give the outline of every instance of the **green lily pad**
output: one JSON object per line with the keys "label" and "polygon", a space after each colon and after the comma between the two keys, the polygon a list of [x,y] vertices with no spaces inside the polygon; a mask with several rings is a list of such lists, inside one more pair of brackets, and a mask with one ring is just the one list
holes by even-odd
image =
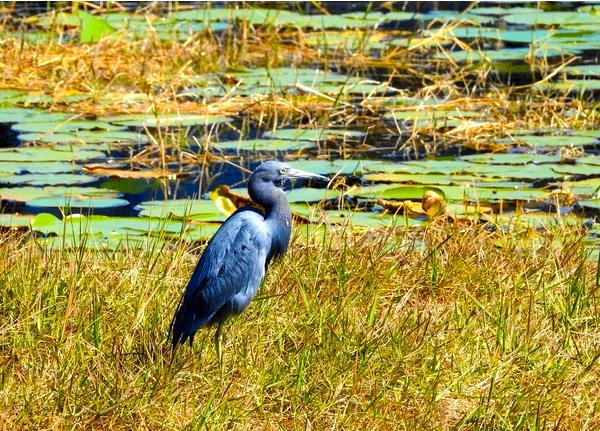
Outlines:
{"label": "green lily pad", "polygon": [[280,129],[275,131],[265,132],[262,137],[273,139],[277,139],[297,141],[301,140],[306,141],[319,141],[329,139],[341,139],[348,138],[352,139],[359,138],[365,135],[364,132],[348,130],[343,130],[325,129],[321,130],[315,129]]}
{"label": "green lily pad", "polygon": [[121,115],[101,118],[104,121],[128,127],[147,127],[151,128],[164,127],[177,127],[200,126],[204,126],[232,121],[229,117],[214,115],[182,114],[161,114],[157,115],[149,114],[133,114],[129,115]]}
{"label": "green lily pad", "polygon": [[563,69],[568,75],[577,76],[600,76],[600,64],[584,64],[582,65],[577,65],[567,66]]}
{"label": "green lily pad", "polygon": [[76,250],[86,249],[90,250],[117,251],[137,249],[144,250],[157,250],[163,247],[165,241],[158,237],[132,234],[110,234],[107,239],[97,235],[65,236],[67,237],[54,236],[42,238],[36,238],[36,241],[42,249],[59,250],[71,249]]}
{"label": "green lily pad", "polygon": [[105,238],[112,234],[118,233],[123,234],[153,234],[168,233],[175,234],[185,231],[185,226],[181,221],[144,217],[119,217],[99,215],[84,215],[76,214],[68,215],[62,220],[49,214],[37,214],[32,224],[32,228],[36,231],[46,234],[55,234],[61,236],[66,235],[70,236],[93,235],[98,234]]}
{"label": "green lily pad", "polygon": [[552,165],[552,169],[557,172],[564,174],[577,175],[583,175],[587,176],[596,175],[600,172],[600,170],[598,166],[583,164],[577,163],[579,164],[572,164]]}
{"label": "green lily pad", "polygon": [[0,214],[0,226],[5,227],[29,227],[33,219],[33,216],[26,215],[8,214]]}
{"label": "green lily pad", "polygon": [[181,238],[186,241],[205,241],[210,240],[221,226],[222,224],[218,223],[202,222],[204,223],[198,223],[191,225],[181,233],[176,234],[166,235],[167,238]]}
{"label": "green lily pad", "polygon": [[516,165],[532,163],[534,164],[551,163],[555,163],[560,162],[561,158],[557,155],[534,154],[520,153],[495,153],[491,154],[478,154],[466,156],[463,156],[459,159],[475,163],[495,164],[508,165]]}
{"label": "green lily pad", "polygon": [[337,224],[348,224],[357,227],[371,227],[378,228],[394,226],[399,227],[415,226],[421,223],[417,220],[400,215],[395,216],[387,214],[382,214],[374,212],[346,211],[331,210],[325,212],[324,217],[327,222]]}
{"label": "green lily pad", "polygon": [[[598,138],[593,136],[592,137],[584,136],[575,136],[571,135],[561,136],[548,135],[544,136],[530,135],[520,135],[515,137],[516,140],[534,148],[545,147],[555,147],[578,146],[583,146],[594,145],[598,143]],[[498,143],[506,143],[513,142],[511,139],[500,139]]]}
{"label": "green lily pad", "polygon": [[323,33],[315,33],[306,35],[303,40],[304,43],[309,46],[316,46],[327,49],[345,49],[353,51],[375,49],[384,49],[388,45],[384,42],[376,40],[373,36],[368,33],[362,32],[349,33],[347,32],[325,32]]}
{"label": "green lily pad", "polygon": [[421,200],[421,199],[426,190],[432,190],[443,196],[450,201],[460,201],[467,200],[473,202],[493,202],[501,200],[512,201],[532,201],[547,193],[543,190],[530,188],[523,188],[477,187],[454,185],[439,185],[436,187],[385,185],[381,185],[363,187],[351,193],[353,195],[370,199],[375,199],[380,198],[392,200]]}
{"label": "green lily pad", "polygon": [[41,186],[46,185],[66,185],[85,184],[97,181],[97,178],[92,176],[80,174],[53,173],[49,174],[29,174],[5,176],[0,177],[0,184],[21,185]]}
{"label": "green lily pad", "polygon": [[[332,173],[348,175],[359,175],[368,170],[373,166],[379,168],[386,166],[396,166],[396,164],[391,162],[386,162],[374,160],[335,160],[331,161],[323,160],[301,160],[299,161],[293,161],[289,163],[294,168],[321,174],[328,174]],[[372,172],[377,172],[379,169],[373,169]]]}
{"label": "green lily pad", "polygon": [[0,89],[0,104],[3,105],[8,104],[12,104],[11,100],[17,97],[19,97],[25,94],[26,94],[26,92],[22,90],[12,89]]}
{"label": "green lily pad", "polygon": [[458,27],[451,30],[453,35],[462,39],[475,39],[475,38],[515,43],[521,43],[525,44],[534,43],[547,39],[551,36],[552,32],[545,30],[506,30],[495,28],[469,27]]}
{"label": "green lily pad", "polygon": [[78,171],[82,168],[74,163],[62,162],[20,162],[0,161],[0,173],[9,174],[20,174],[24,173],[35,174],[64,173]]}
{"label": "green lily pad", "polygon": [[129,131],[115,130],[117,131],[91,130],[82,130],[75,133],[24,133],[18,135],[18,139],[22,141],[53,143],[57,143],[62,142],[66,143],[70,142],[79,143],[100,143],[109,142],[113,143],[128,142],[140,144],[147,143],[150,141],[149,137],[145,134]]}
{"label": "green lily pad", "polygon": [[444,196],[443,190],[439,188],[426,186],[412,186],[406,185],[400,186],[396,185],[388,186],[371,186],[358,188],[349,192],[350,195],[369,199],[375,199],[380,198],[384,199],[405,200],[421,200],[424,194],[429,190],[434,191],[440,195]]}
{"label": "green lily pad", "polygon": [[109,24],[106,20],[101,17],[93,15],[82,10],[78,10],[77,14],[81,23],[80,37],[79,38],[80,43],[94,43],[107,36],[116,32],[116,29]]}
{"label": "green lily pad", "polygon": [[0,107],[0,123],[16,123],[24,120],[29,114],[30,110],[25,108],[5,107]]}
{"label": "green lily pad", "polygon": [[597,156],[592,155],[588,155],[588,156],[581,157],[577,159],[577,162],[582,164],[586,164],[600,166],[600,156],[596,155]]}
{"label": "green lily pad", "polygon": [[546,82],[535,85],[539,88],[550,89],[559,91],[572,92],[576,92],[595,91],[600,90],[600,79],[572,79],[559,82]]}
{"label": "green lily pad", "polygon": [[313,188],[305,187],[306,188],[295,189],[290,191],[286,193],[288,201],[291,203],[305,202],[307,203],[318,202],[331,199],[340,197],[340,193],[334,190]]}
{"label": "green lily pad", "polygon": [[25,132],[29,133],[33,132],[54,133],[59,133],[74,132],[80,130],[91,130],[95,129],[104,130],[121,130],[123,126],[116,126],[103,121],[83,120],[72,120],[74,121],[52,122],[42,121],[17,123],[12,126],[12,129],[19,132]]}
{"label": "green lily pad", "polygon": [[39,208],[60,208],[83,209],[97,209],[121,207],[129,205],[129,201],[118,198],[92,197],[77,197],[73,196],[65,197],[57,196],[55,197],[45,197],[29,200],[26,203],[27,206]]}
{"label": "green lily pad", "polygon": [[163,218],[167,217],[186,218],[204,221],[224,221],[227,217],[219,211],[212,200],[194,199],[196,200],[180,199],[179,200],[157,201],[148,201],[138,204],[134,209],[140,211],[140,216],[149,217],[158,217]]}
{"label": "green lily pad", "polygon": [[[525,188],[521,189],[515,188],[503,188],[465,187],[458,191],[462,191],[465,198],[473,202],[486,202],[509,201],[534,201],[547,193],[546,191],[533,188]],[[453,195],[457,200],[464,199],[456,194],[457,190],[451,190],[455,193]],[[449,194],[450,190],[445,187],[440,188]]]}
{"label": "green lily pad", "polygon": [[587,195],[591,197],[600,197],[600,178],[593,178],[574,182],[568,184],[568,186],[572,192],[578,195]]}
{"label": "green lily pad", "polygon": [[466,122],[473,118],[480,117],[481,113],[474,111],[447,110],[423,109],[424,110],[407,111],[409,110],[397,111],[392,111],[385,113],[383,117],[386,119],[402,123],[410,123],[412,127],[418,128],[435,127],[433,128],[455,127],[466,124]]}
{"label": "green lily pad", "polygon": [[513,14],[530,14],[534,13],[539,12],[539,9],[526,7],[511,7],[507,8],[501,7],[477,7],[470,10],[470,13],[475,14],[488,15],[492,15],[501,16]]}
{"label": "green lily pad", "polygon": [[456,62],[461,63],[466,63],[487,62],[492,63],[498,61],[525,60],[525,58],[531,56],[543,58],[557,57],[579,53],[577,52],[581,51],[571,46],[567,48],[560,49],[556,47],[549,48],[545,47],[537,47],[531,50],[529,47],[517,48],[506,48],[494,50],[476,50],[466,51],[462,50],[458,51],[451,51],[435,55],[434,57],[439,59],[450,58]]}
{"label": "green lily pad", "polygon": [[17,148],[6,148],[0,149],[0,162],[43,162],[66,161],[81,161],[107,158],[103,152],[83,149],[74,147],[71,151],[63,151],[41,147],[19,147]]}
{"label": "green lily pad", "polygon": [[416,174],[394,173],[377,173],[375,174],[369,174],[364,176],[364,179],[377,182],[400,183],[429,184],[451,185],[452,184],[474,184],[482,181],[482,178],[472,175],[449,175],[427,174]]}
{"label": "green lily pad", "polygon": [[564,23],[577,24],[600,24],[600,16],[585,12],[551,11],[535,10],[537,11],[515,13],[504,16],[504,21],[509,24],[528,25],[528,26],[541,25],[549,26],[558,25],[563,25]]}
{"label": "green lily pad", "polygon": [[229,141],[223,141],[214,145],[219,148],[233,150],[256,151],[285,151],[307,149],[316,147],[315,143],[310,141],[294,140],[268,139],[255,139],[251,140]]}
{"label": "green lily pad", "polygon": [[585,208],[593,209],[597,210],[600,209],[600,198],[596,199],[588,200],[583,200],[578,202],[579,205]]}
{"label": "green lily pad", "polygon": [[393,11],[383,15],[382,19],[386,22],[399,21],[420,20],[424,20],[424,15],[419,13],[414,12],[400,11]]}
{"label": "green lily pad", "polygon": [[424,19],[430,21],[443,22],[479,24],[483,24],[484,25],[493,23],[495,19],[489,16],[472,14],[467,12],[463,12],[447,10],[433,10],[424,15]]}
{"label": "green lily pad", "polygon": [[41,198],[52,197],[57,197],[61,198],[70,197],[115,197],[116,194],[112,191],[100,188],[90,187],[60,186],[34,187],[30,186],[24,186],[20,187],[0,188],[0,199],[21,202],[26,202]]}

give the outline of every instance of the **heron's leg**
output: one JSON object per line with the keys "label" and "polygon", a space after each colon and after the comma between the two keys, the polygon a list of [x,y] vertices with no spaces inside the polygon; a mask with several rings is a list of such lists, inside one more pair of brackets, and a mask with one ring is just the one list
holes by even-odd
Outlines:
{"label": "heron's leg", "polygon": [[219,321],[218,324],[214,337],[215,348],[217,356],[219,362],[222,362],[221,347],[222,336],[222,331],[223,321]]}

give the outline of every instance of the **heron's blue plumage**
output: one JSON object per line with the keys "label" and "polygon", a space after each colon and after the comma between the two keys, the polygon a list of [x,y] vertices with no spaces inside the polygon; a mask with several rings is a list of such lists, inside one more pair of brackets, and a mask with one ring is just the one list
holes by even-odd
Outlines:
{"label": "heron's blue plumage", "polygon": [[270,161],[262,164],[251,175],[248,187],[250,196],[265,209],[265,213],[251,207],[239,209],[220,227],[205,249],[192,275],[182,296],[171,325],[171,333],[173,348],[189,339],[191,344],[195,333],[201,326],[210,323],[222,324],[228,316],[241,313],[248,305],[260,286],[269,262],[274,258],[283,255],[287,249],[291,233],[291,212],[286,197],[280,187],[287,174],[291,176],[293,171],[294,177],[310,177],[316,175],[291,169],[286,164]]}
{"label": "heron's blue plumage", "polygon": [[245,207],[233,214],[221,227],[208,244],[189,281],[174,319],[172,327],[173,344],[184,343],[188,338],[192,338],[197,329],[207,323],[226,318],[228,314],[237,314],[246,307],[256,292],[264,275],[267,255],[271,247],[271,237],[265,226],[264,215],[255,208]]}

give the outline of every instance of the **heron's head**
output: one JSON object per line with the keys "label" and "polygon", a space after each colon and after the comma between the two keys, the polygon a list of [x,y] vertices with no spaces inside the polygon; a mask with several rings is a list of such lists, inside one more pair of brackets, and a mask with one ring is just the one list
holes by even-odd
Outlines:
{"label": "heron's head", "polygon": [[251,175],[250,182],[259,185],[266,185],[269,183],[273,184],[275,187],[282,188],[285,180],[298,178],[311,179],[317,179],[325,181],[329,181],[330,179],[321,175],[292,168],[289,164],[283,162],[273,161],[265,161],[255,169]]}

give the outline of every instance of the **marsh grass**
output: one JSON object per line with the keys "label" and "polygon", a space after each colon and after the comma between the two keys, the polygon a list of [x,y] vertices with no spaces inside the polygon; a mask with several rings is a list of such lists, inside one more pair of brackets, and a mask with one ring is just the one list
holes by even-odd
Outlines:
{"label": "marsh grass", "polygon": [[114,252],[79,250],[44,250],[32,240],[6,233],[0,247],[0,420],[3,429],[519,429],[596,429],[600,424],[598,409],[598,268],[587,257],[577,231],[551,231],[531,241],[491,232],[484,228],[433,224],[418,235],[392,230],[357,234],[341,231],[332,236],[297,237],[286,257],[271,268],[258,296],[244,314],[228,322],[225,335],[223,364],[219,364],[212,345],[212,330],[201,329],[192,348],[183,346],[172,360],[165,338],[175,305],[201,250],[179,242],[170,248]]}

